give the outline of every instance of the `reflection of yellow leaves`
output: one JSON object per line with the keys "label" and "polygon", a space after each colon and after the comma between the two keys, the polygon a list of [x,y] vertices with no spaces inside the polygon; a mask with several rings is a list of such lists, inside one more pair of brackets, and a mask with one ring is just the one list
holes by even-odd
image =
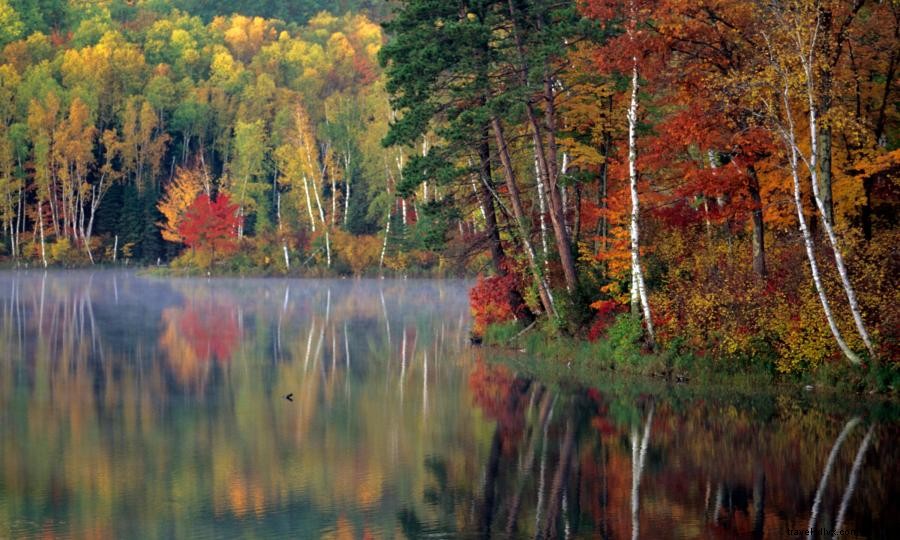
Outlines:
{"label": "reflection of yellow leaves", "polygon": [[166,308],[162,313],[161,317],[164,329],[159,339],[160,346],[166,352],[165,357],[175,377],[182,385],[191,386],[205,379],[205,375],[209,364],[200,361],[193,348],[179,330],[180,313],[182,309],[176,308]]}
{"label": "reflection of yellow leaves", "polygon": [[383,477],[377,463],[370,463],[369,469],[357,487],[357,500],[360,505],[365,508],[369,508],[379,501],[381,497],[383,481]]}
{"label": "reflection of yellow leaves", "polygon": [[325,534],[321,537],[324,539],[343,540],[353,540],[355,537],[353,525],[350,522],[343,514],[337,520],[333,531]]}
{"label": "reflection of yellow leaves", "polygon": [[242,479],[238,477],[234,477],[229,483],[228,497],[229,501],[229,506],[233,514],[241,518],[246,513],[248,506],[248,491]]}

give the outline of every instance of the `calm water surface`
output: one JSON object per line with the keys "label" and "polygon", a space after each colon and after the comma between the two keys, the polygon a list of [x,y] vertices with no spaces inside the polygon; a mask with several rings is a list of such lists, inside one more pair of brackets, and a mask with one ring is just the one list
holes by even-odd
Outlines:
{"label": "calm water surface", "polygon": [[535,381],[491,360],[492,351],[468,348],[467,284],[462,281],[157,279],[119,272],[0,273],[0,538],[473,538],[785,538],[791,529],[843,529],[862,538],[900,538],[898,426],[891,407],[846,409],[790,396],[699,396],[664,387],[646,390],[618,381],[608,387],[586,388]]}

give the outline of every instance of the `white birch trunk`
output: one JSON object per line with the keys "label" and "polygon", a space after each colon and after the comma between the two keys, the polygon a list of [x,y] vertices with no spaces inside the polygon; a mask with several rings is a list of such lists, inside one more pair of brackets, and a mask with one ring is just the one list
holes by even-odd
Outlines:
{"label": "white birch trunk", "polygon": [[539,221],[541,233],[542,251],[545,262],[547,265],[548,251],[547,237],[546,216],[545,218],[546,212],[545,189],[544,184],[537,158],[535,156],[534,163],[537,186],[539,206]]}
{"label": "white birch trunk", "polygon": [[330,268],[331,266],[332,256],[331,252],[330,239],[329,231],[326,227],[325,232],[326,254],[326,259],[327,267]]}
{"label": "white birch trunk", "polygon": [[781,91],[788,123],[787,133],[782,133],[786,140],[789,152],[789,158],[794,190],[794,201],[798,216],[799,225],[803,238],[814,284],[816,289],[831,331],[842,352],[854,364],[860,363],[860,359],[848,346],[842,336],[834,318],[819,272],[814,250],[813,242],[804,217],[799,177],[798,150],[796,143],[794,126],[788,98],[788,89],[786,85]]}
{"label": "white birch trunk", "polygon": [[[638,77],[637,60],[635,55],[633,62],[630,105],[627,113],[628,125],[628,142],[629,146],[628,155],[631,202],[630,233],[633,288],[635,284],[642,309],[644,322],[649,340],[651,344],[655,342],[655,338],[650,308],[640,262],[639,247],[639,219],[638,178],[636,166],[636,138]],[[632,292],[632,300],[634,297],[634,292]]]}
{"label": "white birch trunk", "polygon": [[346,183],[346,195],[345,193],[344,207],[343,224],[346,228],[349,212],[349,207],[351,192],[350,178],[348,175]]}
{"label": "white birch trunk", "polygon": [[486,213],[484,205],[479,196],[475,178],[475,176],[471,176],[471,183],[474,195],[479,202],[479,208],[483,221],[487,222],[486,221]]}
{"label": "white birch trunk", "polygon": [[386,252],[388,242],[388,238],[390,233],[391,213],[389,212],[387,217],[383,244],[380,257],[379,270],[383,269],[384,260]]}
{"label": "white birch trunk", "polygon": [[304,188],[307,207],[309,215],[311,228],[312,232],[316,231],[315,219],[312,207],[307,177],[304,174],[303,179],[303,184]]}
{"label": "white birch trunk", "polygon": [[818,178],[818,137],[817,114],[813,92],[812,55],[814,44],[810,47],[810,59],[803,62],[807,80],[807,90],[809,105],[809,118],[811,142],[810,156],[807,165],[810,175],[810,181],[815,202],[825,231],[832,249],[835,261],[857,330],[871,356],[875,357],[875,350],[861,315],[857,299],[846,269],[840,247],[832,226],[827,217],[819,189]]}
{"label": "white birch trunk", "polygon": [[42,203],[39,198],[38,205],[38,214],[37,219],[38,219],[40,235],[41,251],[41,255],[44,268],[48,267],[47,257],[46,259],[45,237],[43,224],[42,209]]}

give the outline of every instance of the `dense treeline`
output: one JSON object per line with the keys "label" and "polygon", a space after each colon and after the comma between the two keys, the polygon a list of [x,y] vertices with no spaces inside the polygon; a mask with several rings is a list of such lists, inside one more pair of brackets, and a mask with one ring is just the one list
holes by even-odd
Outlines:
{"label": "dense treeline", "polygon": [[640,318],[645,345],[763,362],[776,358],[781,371],[802,368],[842,354],[854,364],[867,357],[894,357],[898,310],[896,221],[898,150],[896,69],[900,47],[900,4],[890,1],[585,0],[577,3],[522,0],[445,2],[416,0],[407,2],[386,26],[393,37],[381,52],[394,105],[402,113],[392,125],[386,142],[412,144],[418,137],[437,134],[429,154],[411,159],[404,174],[407,193],[429,178],[474,190],[496,276],[480,282],[471,295],[478,329],[514,317],[525,321],[538,311],[574,332],[590,321],[590,337],[599,336],[622,310]]}
{"label": "dense treeline", "polygon": [[[376,56],[385,38],[380,27],[364,14],[316,12],[317,3],[263,3],[250,10],[304,23],[242,15],[214,16],[214,7],[202,2],[175,2],[191,12],[176,9],[163,2],[4,2],[0,3],[0,73],[0,211],[6,255],[17,264],[89,264],[95,262],[165,262],[183,254],[175,263],[190,267],[285,272],[298,265],[359,272],[376,265],[402,269],[417,246],[406,229],[416,221],[415,208],[395,200],[391,190],[406,155],[398,149],[385,150],[380,143],[392,114],[380,78]],[[249,2],[215,4],[222,14],[247,7]],[[373,235],[396,220],[390,244]],[[420,253],[424,265],[435,264],[435,257]]]}
{"label": "dense treeline", "polygon": [[674,0],[489,0],[377,2],[265,2],[0,0],[0,217],[5,257],[18,265],[167,262],[192,269],[267,272],[460,271],[487,274],[472,292],[477,332],[498,321],[543,319],[559,330],[595,338],[630,310],[648,347],[692,351],[797,369],[844,356],[853,363],[896,356],[896,330],[900,325],[896,209],[900,160],[896,74],[900,51],[900,4],[893,0],[678,1]]}

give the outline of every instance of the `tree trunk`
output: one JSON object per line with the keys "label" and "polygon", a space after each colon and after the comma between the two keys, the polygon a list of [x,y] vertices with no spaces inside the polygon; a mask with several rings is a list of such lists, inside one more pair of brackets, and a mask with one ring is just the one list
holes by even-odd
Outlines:
{"label": "tree trunk", "polygon": [[[541,129],[536,117],[533,105],[526,99],[525,108],[534,139],[536,157],[542,173],[547,181],[547,187],[549,194],[549,210],[555,238],[566,283],[567,290],[572,293],[578,290],[578,282],[574,259],[565,225],[558,183],[557,158],[557,146],[555,138],[556,121],[555,104],[551,77],[547,74],[544,79],[545,117],[547,128],[547,148],[545,149]],[[509,0],[508,5],[513,27],[513,35],[521,64],[520,71],[520,79],[524,88],[528,83],[528,66],[519,30],[516,23],[517,11],[513,0]]]}
{"label": "tree trunk", "polygon": [[542,276],[536,261],[534,252],[529,237],[529,232],[525,227],[525,218],[520,196],[503,129],[498,118],[494,117],[491,121],[496,140],[510,198],[513,207],[514,215],[521,240],[525,249],[536,286],[537,286],[542,305],[546,313],[555,318],[557,316],[549,289]]}
{"label": "tree trunk", "polygon": [[755,166],[748,166],[748,190],[753,203],[752,216],[752,241],[753,269],[755,273],[761,277],[765,277],[767,273],[765,258],[765,246],[763,213],[759,182]]}
{"label": "tree trunk", "polygon": [[548,263],[547,229],[545,216],[546,214],[545,187],[538,161],[535,156],[534,164],[536,181],[537,185],[539,217],[539,222],[541,234],[542,252],[545,264],[545,268]]}
{"label": "tree trunk", "polygon": [[379,269],[380,271],[383,267],[390,231],[391,217],[391,212],[389,211],[388,213],[384,235],[384,239],[380,257]]}
{"label": "tree trunk", "polygon": [[312,233],[316,231],[315,219],[312,207],[307,177],[304,174],[303,179],[303,183],[305,195],[307,209],[309,214],[311,229]]}
{"label": "tree trunk", "polygon": [[42,211],[42,203],[40,199],[38,201],[38,212],[37,219],[39,226],[40,235],[41,251],[41,255],[44,268],[48,266],[46,255],[45,240]]}
{"label": "tree trunk", "polygon": [[641,306],[648,339],[651,347],[655,346],[655,338],[651,312],[639,256],[639,217],[638,176],[636,166],[636,138],[638,77],[637,60],[634,56],[633,63],[631,86],[631,99],[627,115],[628,123],[628,137],[629,149],[628,154],[631,206],[630,227],[631,255],[633,282],[633,287],[636,287]]}
{"label": "tree trunk", "polygon": [[[792,175],[795,207],[797,212],[799,225],[802,234],[814,284],[831,331],[842,352],[854,364],[860,364],[860,359],[848,346],[844,340],[836,324],[818,269],[812,237],[808,228],[804,213],[799,179],[798,152],[795,140],[793,121],[788,112],[788,120],[789,124],[787,133],[783,133],[789,153],[789,161]],[[786,110],[789,110],[788,91],[786,86],[782,91],[782,96]]]}
{"label": "tree trunk", "polygon": [[[578,281],[574,261],[562,210],[562,203],[557,182],[555,136],[552,131],[556,127],[548,128],[549,150],[545,150],[541,130],[530,104],[526,104],[526,109],[534,135],[537,160],[543,174],[547,181],[547,189],[549,196],[549,211],[562,267],[567,288],[571,294],[578,289]],[[550,109],[550,103],[546,105]]]}
{"label": "tree trunk", "polygon": [[[490,146],[488,141],[489,133],[489,127],[485,125],[482,131],[482,138],[478,147],[480,162],[479,173],[481,181],[478,193],[485,222],[485,232],[490,249],[492,262],[495,272],[501,276],[507,275],[508,270],[503,261],[505,256],[501,241],[490,187],[493,183],[491,165]],[[517,317],[521,317],[526,324],[534,321],[534,315],[526,304],[518,288],[513,288],[509,294],[509,301],[516,311]]]}
{"label": "tree trunk", "polygon": [[820,181],[818,187],[821,194],[822,202],[822,207],[821,211],[823,219],[828,222],[830,226],[834,227],[834,215],[832,195],[832,132],[831,127],[826,125],[820,131],[819,137]]}
{"label": "tree trunk", "polygon": [[814,199],[822,220],[822,224],[832,249],[836,265],[851,311],[857,330],[869,353],[875,358],[875,350],[862,317],[854,289],[851,283],[843,260],[843,256],[831,223],[826,216],[827,210],[819,190],[816,165],[818,150],[817,146],[818,130],[817,124],[818,118],[814,100],[812,66],[806,63],[807,88],[809,107],[809,126],[812,146],[808,165]]}

